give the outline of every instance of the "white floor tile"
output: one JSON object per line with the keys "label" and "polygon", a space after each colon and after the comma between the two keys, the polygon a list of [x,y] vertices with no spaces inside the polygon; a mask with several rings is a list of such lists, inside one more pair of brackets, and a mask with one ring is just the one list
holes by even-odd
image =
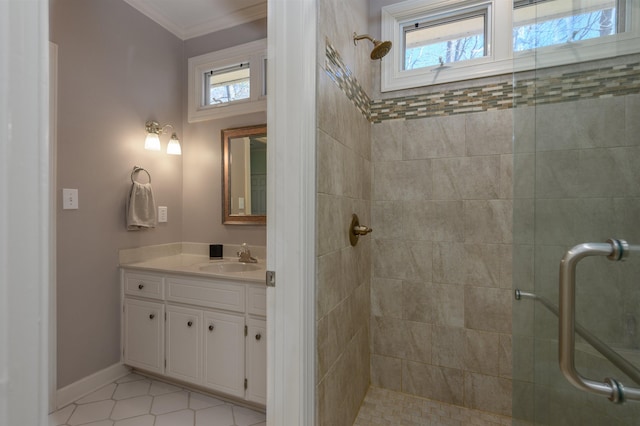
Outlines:
{"label": "white floor tile", "polygon": [[232,409],[232,405],[223,405],[205,409],[196,411],[196,426],[233,426],[234,424]]}
{"label": "white floor tile", "polygon": [[134,381],[118,384],[113,396],[113,399],[118,400],[145,395],[149,392],[150,382],[146,380],[137,380],[139,381]]}
{"label": "white floor tile", "polygon": [[78,406],[68,421],[68,424],[74,426],[108,419],[115,403],[113,400],[107,400],[98,402],[90,403]]}
{"label": "white floor tile", "polygon": [[144,414],[148,414],[150,409],[153,397],[149,395],[136,397],[118,401],[117,402],[111,414],[110,418],[114,420],[120,420],[133,417],[140,416]]}
{"label": "white floor tile", "polygon": [[155,426],[193,426],[194,411],[186,409],[188,410],[184,410],[172,413],[161,415],[156,417]]}
{"label": "white floor tile", "polygon": [[150,415],[146,415],[117,421],[114,426],[154,426],[155,416]]}
{"label": "white floor tile", "polygon": [[265,414],[243,407],[235,406],[234,405],[233,409],[235,424],[238,426],[251,426],[256,424],[260,422],[265,422],[266,418]]}
{"label": "white floor tile", "polygon": [[177,392],[182,390],[182,388],[166,383],[158,381],[153,381],[149,390],[149,394],[155,396],[164,394],[168,393]]}
{"label": "white floor tile", "polygon": [[76,401],[77,404],[83,404],[100,401],[104,400],[111,399],[112,396],[117,385],[113,383],[99,389],[96,391]]}
{"label": "white floor tile", "polygon": [[188,392],[183,391],[181,392],[172,393],[154,397],[153,404],[151,408],[151,414],[163,414],[176,411],[181,410],[188,408]]}
{"label": "white floor tile", "polygon": [[49,426],[57,426],[66,424],[70,417],[76,407],[76,404],[71,404],[59,410],[54,412],[48,416]]}
{"label": "white floor tile", "polygon": [[201,410],[199,409],[207,408],[224,404],[225,402],[221,400],[195,392],[190,392],[189,408],[196,410]]}
{"label": "white floor tile", "polygon": [[107,385],[48,416],[48,426],[259,426],[266,426],[265,413],[232,404],[208,395],[188,391],[178,386],[136,374],[131,374]]}

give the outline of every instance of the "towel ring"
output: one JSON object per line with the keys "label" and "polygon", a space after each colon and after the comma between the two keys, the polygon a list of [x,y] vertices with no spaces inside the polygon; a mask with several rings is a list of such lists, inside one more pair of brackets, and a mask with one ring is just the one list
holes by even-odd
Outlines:
{"label": "towel ring", "polygon": [[143,168],[138,166],[134,166],[133,170],[131,174],[131,179],[132,183],[135,183],[134,176],[137,172],[142,171],[143,171],[147,174],[149,182],[147,183],[151,183],[151,177],[149,173],[146,169]]}

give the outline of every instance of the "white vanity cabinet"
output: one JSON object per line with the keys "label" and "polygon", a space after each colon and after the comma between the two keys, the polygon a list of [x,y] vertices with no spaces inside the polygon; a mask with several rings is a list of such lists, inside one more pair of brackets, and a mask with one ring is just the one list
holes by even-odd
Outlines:
{"label": "white vanity cabinet", "polygon": [[[237,315],[233,315],[217,312],[205,312],[205,321],[207,328],[204,347],[205,353],[204,374],[205,386],[231,395],[245,397],[245,365],[244,361],[245,345],[245,318]],[[264,368],[266,369],[266,362]]]}
{"label": "white vanity cabinet", "polygon": [[173,377],[182,380],[195,383],[200,383],[201,377],[202,334],[203,314],[200,310],[169,305],[166,308],[166,365],[165,375]]}
{"label": "white vanity cabinet", "polygon": [[162,374],[164,367],[164,305],[160,303],[139,300],[131,298],[125,298],[124,303],[123,339],[124,351],[124,363],[131,366],[147,370],[151,372]]}
{"label": "white vanity cabinet", "polygon": [[123,309],[123,362],[132,367],[173,378],[256,403],[266,404],[266,290],[261,284],[255,283],[203,277],[196,277],[165,273],[148,272],[122,268]]}

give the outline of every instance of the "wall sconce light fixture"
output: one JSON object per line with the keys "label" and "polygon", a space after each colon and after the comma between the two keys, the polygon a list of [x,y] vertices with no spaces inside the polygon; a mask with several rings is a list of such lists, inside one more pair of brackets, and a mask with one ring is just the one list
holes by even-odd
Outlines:
{"label": "wall sconce light fixture", "polygon": [[[145,149],[150,150],[157,151],[161,150],[159,135],[162,134],[167,133],[165,129],[168,128],[174,129],[170,123],[161,127],[157,121],[146,121],[145,127],[147,134],[145,141]],[[181,155],[181,147],[180,142],[175,132],[172,132],[167,148],[167,154],[176,155]]]}

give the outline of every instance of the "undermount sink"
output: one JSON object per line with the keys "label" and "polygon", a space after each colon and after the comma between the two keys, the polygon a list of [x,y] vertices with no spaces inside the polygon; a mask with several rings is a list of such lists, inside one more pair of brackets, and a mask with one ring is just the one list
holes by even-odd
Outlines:
{"label": "undermount sink", "polygon": [[201,271],[219,273],[231,273],[246,272],[255,271],[259,270],[264,269],[262,265],[245,263],[239,262],[221,262],[217,263],[213,263],[202,266],[200,268]]}

